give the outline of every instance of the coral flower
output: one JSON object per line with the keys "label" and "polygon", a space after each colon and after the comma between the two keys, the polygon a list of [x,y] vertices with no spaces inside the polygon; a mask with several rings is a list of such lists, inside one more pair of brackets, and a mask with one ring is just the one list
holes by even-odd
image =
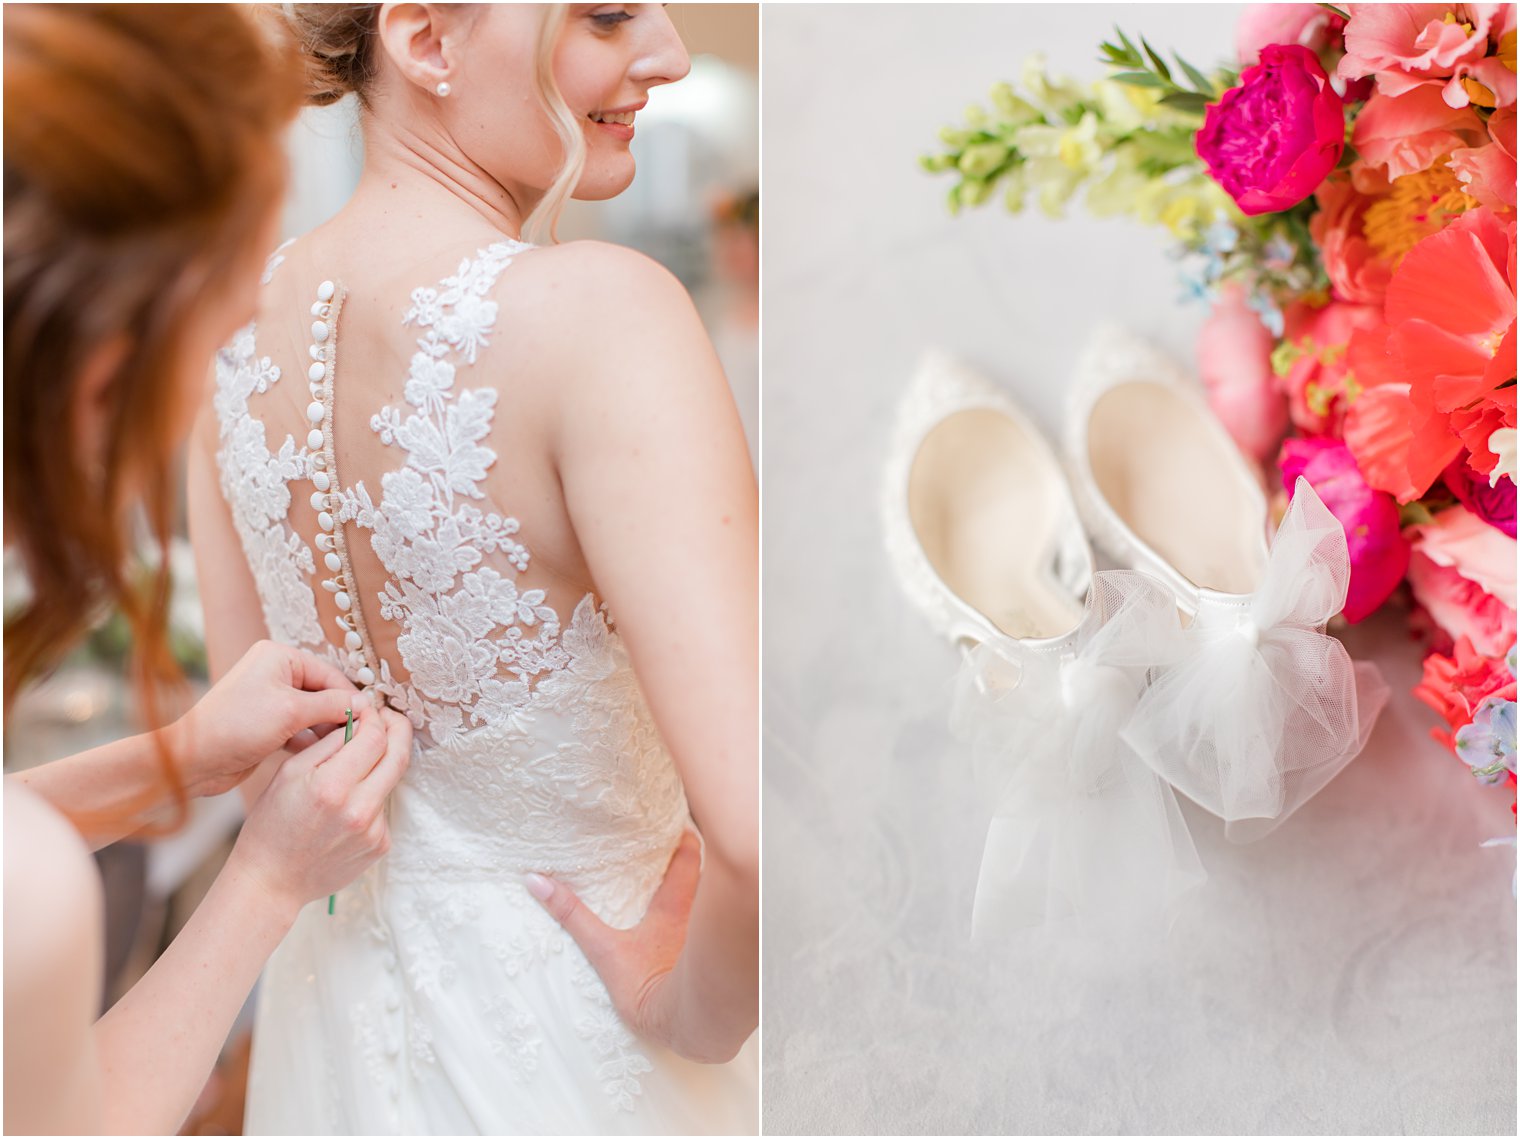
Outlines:
{"label": "coral flower", "polygon": [[[1494,391],[1515,376],[1514,340],[1516,319],[1513,224],[1507,230],[1488,209],[1471,211],[1409,251],[1390,283],[1384,311],[1390,328],[1389,349],[1411,386],[1410,398],[1422,422],[1415,423],[1416,439],[1436,427],[1453,435],[1471,425],[1472,413]],[[1454,455],[1453,451],[1432,470],[1415,466],[1412,454],[1410,474],[1412,481],[1427,488]],[[1483,443],[1472,449],[1475,469],[1486,473],[1494,464]]]}
{"label": "coral flower", "polygon": [[1431,168],[1396,177],[1386,195],[1369,205],[1364,219],[1363,232],[1375,252],[1389,264],[1395,265],[1423,239],[1443,229],[1451,220],[1477,205],[1477,201],[1467,194],[1457,174],[1444,161],[1438,160]]}
{"label": "coral flower", "polygon": [[1428,169],[1440,158],[1460,148],[1479,146],[1488,140],[1487,132],[1480,117],[1469,107],[1454,109],[1445,103],[1436,88],[1415,88],[1397,98],[1375,93],[1356,116],[1351,142],[1358,155],[1357,167],[1385,168],[1389,180]]}
{"label": "coral flower", "polygon": [[1484,699],[1490,696],[1512,701],[1516,699],[1516,679],[1502,661],[1480,655],[1466,638],[1457,638],[1451,657],[1436,653],[1425,658],[1422,683],[1414,689],[1414,694],[1441,715],[1449,730],[1432,729],[1432,736],[1446,747],[1454,747],[1454,733],[1472,722],[1473,715]]}
{"label": "coral flower", "polygon": [[1346,172],[1336,172],[1328,177],[1314,193],[1318,209],[1310,220],[1310,233],[1319,250],[1335,299],[1358,304],[1381,305],[1393,266],[1367,239],[1363,229],[1367,210],[1389,192],[1385,182],[1379,190],[1371,187],[1382,178],[1369,172],[1367,192],[1354,185]]}
{"label": "coral flower", "polygon": [[1384,323],[1379,307],[1334,302],[1318,307],[1301,302],[1291,305],[1285,314],[1284,340],[1286,348],[1278,358],[1288,362],[1281,381],[1288,397],[1291,420],[1301,431],[1316,435],[1338,431],[1348,403],[1354,400],[1360,389],[1348,366],[1347,345],[1357,331],[1375,329]]}
{"label": "coral flower", "polygon": [[[1353,371],[1364,388],[1384,382],[1366,408],[1354,407],[1346,425],[1346,438],[1372,485],[1408,502],[1424,493],[1466,446],[1474,471],[1487,474],[1499,461],[1488,445],[1495,432],[1515,425],[1515,352],[1514,227],[1501,225],[1490,210],[1476,208],[1411,249],[1391,278],[1385,304],[1386,333],[1371,329],[1354,337],[1348,353]],[[1407,394],[1385,383],[1391,378],[1408,384]],[[1406,456],[1400,470],[1399,450]]]}

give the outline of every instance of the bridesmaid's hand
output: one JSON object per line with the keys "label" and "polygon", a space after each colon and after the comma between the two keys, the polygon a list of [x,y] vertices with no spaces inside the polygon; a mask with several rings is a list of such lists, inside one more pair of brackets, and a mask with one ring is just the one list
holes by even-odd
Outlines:
{"label": "bridesmaid's hand", "polygon": [[191,797],[219,794],[237,786],[265,758],[289,745],[294,751],[345,722],[348,708],[358,713],[359,691],[337,668],[309,653],[266,640],[253,644],[238,662],[196,704],[169,729],[170,745]]}
{"label": "bridesmaid's hand", "polygon": [[682,1047],[681,1017],[675,987],[669,981],[685,942],[687,926],[700,875],[700,845],[695,833],[685,832],[668,866],[664,879],[640,923],[624,931],[609,926],[583,904],[567,886],[537,874],[527,875],[525,887],[574,939],[602,980],[621,1019],[638,1035],[703,1063],[719,1058],[696,1054]]}
{"label": "bridesmaid's hand", "polygon": [[229,863],[236,861],[240,872],[255,877],[279,902],[296,908],[345,887],[389,849],[390,838],[385,813],[386,799],[408,767],[413,729],[405,717],[389,709],[364,708],[357,720],[353,740],[344,744],[341,732],[333,732],[282,762],[246,820]]}

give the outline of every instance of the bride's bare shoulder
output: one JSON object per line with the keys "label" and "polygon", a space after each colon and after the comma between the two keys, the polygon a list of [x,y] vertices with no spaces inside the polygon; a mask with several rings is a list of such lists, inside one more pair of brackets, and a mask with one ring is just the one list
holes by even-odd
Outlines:
{"label": "bride's bare shoulder", "polygon": [[533,331],[540,363],[557,365],[583,375],[603,364],[626,365],[656,350],[663,356],[708,348],[706,335],[689,293],[670,271],[646,255],[623,246],[587,240],[534,249],[516,259],[512,271],[501,278],[499,293],[520,329]]}
{"label": "bride's bare shoulder", "polygon": [[[503,276],[502,285],[512,291],[515,311],[529,309],[558,325],[604,321],[613,326],[626,325],[631,319],[663,321],[684,317],[693,308],[689,294],[674,275],[657,261],[633,249],[601,241],[585,240],[534,249],[516,259],[512,273]],[[598,309],[587,307],[592,305],[616,306]]]}

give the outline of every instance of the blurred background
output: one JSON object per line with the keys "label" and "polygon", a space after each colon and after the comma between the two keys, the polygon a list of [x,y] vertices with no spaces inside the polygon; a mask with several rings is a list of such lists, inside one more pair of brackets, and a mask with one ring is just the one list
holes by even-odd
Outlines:
{"label": "blurred background", "polygon": [[[558,228],[559,240],[597,239],[635,247],[668,267],[689,289],[718,350],[743,422],[752,457],[758,454],[759,371],[758,366],[758,7],[750,4],[670,4],[667,10],[693,58],[686,80],[654,90],[631,145],[639,171],[631,189],[609,202],[570,204]],[[189,823],[172,837],[152,843],[119,842],[96,854],[104,880],[107,910],[106,1009],[139,979],[182,927],[223,865],[243,816],[240,799],[236,793],[195,802]],[[20,696],[5,726],[4,771],[20,770],[143,730],[133,709],[125,668],[131,645],[123,620],[113,614],[58,671]],[[357,184],[364,156],[353,97],[328,108],[306,108],[290,134],[291,182],[280,238],[303,235],[339,211]],[[185,1134],[239,1134],[241,1127],[254,994],[229,1038],[223,1058],[185,1127]],[[171,643],[196,695],[205,688],[204,624],[183,517],[170,555],[175,587]],[[8,612],[26,597],[26,584],[7,559],[4,603]]]}

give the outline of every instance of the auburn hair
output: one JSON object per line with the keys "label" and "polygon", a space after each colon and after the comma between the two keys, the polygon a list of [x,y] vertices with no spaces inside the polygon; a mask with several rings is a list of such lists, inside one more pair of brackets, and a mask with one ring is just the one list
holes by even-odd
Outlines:
{"label": "auburn hair", "polygon": [[[285,184],[284,132],[301,102],[300,70],[290,47],[238,5],[25,5],[4,8],[4,503],[7,541],[19,555],[32,596],[5,624],[4,708],[8,711],[22,685],[58,662],[109,606],[120,607],[133,629],[135,679],[150,727],[160,726],[158,683],[179,678],[167,646],[168,544],[178,499],[173,468],[185,397],[182,337],[198,304],[220,294],[228,267],[247,263]],[[84,454],[74,431],[82,375],[102,365],[110,370],[103,397],[104,443],[98,454]],[[140,507],[163,555],[145,587],[132,568],[134,516]],[[166,777],[182,801],[183,791],[171,758],[161,747]]]}

